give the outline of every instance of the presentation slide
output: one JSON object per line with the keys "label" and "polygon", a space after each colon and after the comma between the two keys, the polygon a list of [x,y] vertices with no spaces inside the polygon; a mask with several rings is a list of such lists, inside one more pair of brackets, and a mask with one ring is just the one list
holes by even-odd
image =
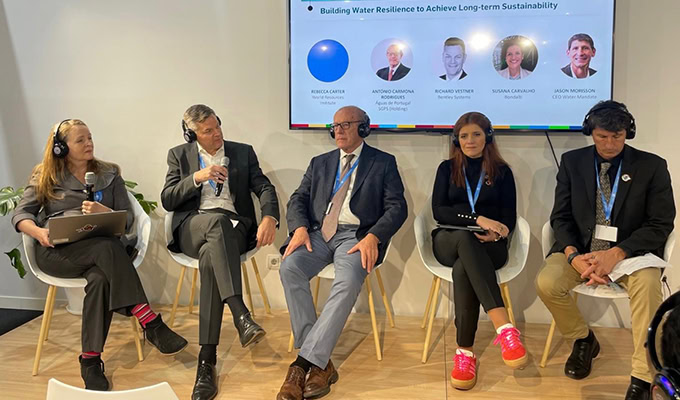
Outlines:
{"label": "presentation slide", "polygon": [[290,0],[290,125],[292,129],[323,128],[332,122],[335,111],[343,105],[357,105],[368,112],[373,128],[448,131],[460,115],[469,111],[478,111],[488,115],[497,130],[580,130],[585,113],[598,101],[612,98],[613,73],[614,0],[497,1],[443,0]]}

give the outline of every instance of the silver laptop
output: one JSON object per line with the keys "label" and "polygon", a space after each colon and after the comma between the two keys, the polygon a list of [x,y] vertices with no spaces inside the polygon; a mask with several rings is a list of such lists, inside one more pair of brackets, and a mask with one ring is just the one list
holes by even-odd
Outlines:
{"label": "silver laptop", "polygon": [[50,243],[55,245],[75,242],[84,239],[97,236],[112,236],[119,237],[125,233],[125,229],[127,217],[127,210],[118,211],[69,216],[50,217],[48,224]]}

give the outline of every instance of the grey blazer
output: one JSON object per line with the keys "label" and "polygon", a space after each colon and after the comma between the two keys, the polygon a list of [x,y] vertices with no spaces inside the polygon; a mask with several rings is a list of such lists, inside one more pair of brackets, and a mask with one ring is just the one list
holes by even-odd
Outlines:
{"label": "grey blazer", "polygon": [[[63,177],[54,188],[55,193],[60,199],[51,201],[46,204],[40,204],[37,198],[35,186],[37,182],[34,176],[25,189],[23,197],[14,212],[12,219],[12,223],[16,230],[19,222],[26,219],[33,220],[39,227],[45,227],[50,217],[66,215],[81,215],[82,202],[87,199],[85,185],[76,179],[67,169]],[[133,225],[134,217],[133,210],[129,200],[123,179],[116,168],[108,168],[98,173],[94,189],[101,196],[100,203],[114,210],[128,210],[126,228],[130,229]]]}

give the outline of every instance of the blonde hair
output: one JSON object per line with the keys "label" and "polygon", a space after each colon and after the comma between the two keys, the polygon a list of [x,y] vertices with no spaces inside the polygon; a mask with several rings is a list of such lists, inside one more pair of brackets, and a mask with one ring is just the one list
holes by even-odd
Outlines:
{"label": "blonde hair", "polygon": [[[67,170],[67,158],[57,158],[53,152],[55,132],[59,126],[58,139],[64,142],[67,141],[68,135],[74,126],[87,126],[82,120],[76,119],[69,119],[54,125],[51,130],[44,151],[42,162],[38,164],[34,167],[29,180],[29,185],[34,185],[38,202],[43,205],[51,201],[60,199],[61,197],[55,194],[54,187],[65,178],[65,173]],[[95,174],[105,170],[114,170],[120,173],[120,168],[115,164],[110,163],[98,160],[96,158],[88,162],[88,171],[94,172]]]}

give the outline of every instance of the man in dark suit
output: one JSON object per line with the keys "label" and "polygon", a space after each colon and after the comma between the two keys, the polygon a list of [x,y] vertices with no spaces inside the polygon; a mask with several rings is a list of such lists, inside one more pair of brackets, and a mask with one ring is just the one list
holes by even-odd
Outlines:
{"label": "man in dark suit", "polygon": [[564,74],[572,78],[581,79],[587,78],[595,74],[597,71],[590,67],[590,63],[596,52],[593,39],[587,34],[583,33],[572,35],[568,42],[567,55],[570,59],[570,64],[560,69]]}
{"label": "man in dark suit", "polygon": [[388,62],[388,66],[380,69],[375,74],[382,79],[388,81],[396,81],[401,79],[407,75],[410,71],[410,68],[402,64],[401,61],[403,54],[402,46],[398,44],[393,44],[388,47],[386,54]]}
{"label": "man in dark suit", "polygon": [[441,79],[450,81],[453,80],[460,80],[466,77],[467,73],[463,69],[466,58],[465,42],[461,39],[456,37],[451,37],[445,40],[442,56],[442,60],[446,73],[438,77]]}
{"label": "man in dark suit", "polygon": [[[363,138],[369,134],[370,122],[365,112],[357,107],[349,106],[337,110],[330,130],[338,149],[313,158],[297,190],[292,194],[287,207],[289,237],[281,248],[283,255],[280,274],[290,314],[296,348],[301,349],[297,358],[291,365],[276,400],[297,400],[320,397],[330,392],[330,385],[339,378],[330,357],[366,277],[383,258],[390,240],[407,218],[407,206],[403,193],[404,189],[394,156],[365,144]],[[308,282],[330,263],[335,263],[335,276],[328,299],[318,320]]]}
{"label": "man in dark suit", "polygon": [[[278,202],[274,186],[262,172],[253,148],[249,145],[224,140],[220,120],[210,107],[198,104],[190,107],[183,116],[182,126],[187,143],[173,148],[168,152],[168,170],[161,196],[163,207],[169,211],[174,211],[172,226],[173,238],[167,248],[198,259],[201,280],[199,322],[199,342],[201,346],[196,381],[191,400],[213,399],[217,395],[216,374],[216,348],[219,342],[224,302],[230,307],[242,347],[258,342],[266,332],[253,321],[243,301],[242,295],[240,255],[253,248],[272,244],[279,217]],[[258,196],[261,207],[262,221],[257,225],[251,192]],[[223,184],[225,190],[218,190]]]}
{"label": "man in dark suit", "polygon": [[[635,136],[635,121],[623,104],[612,101],[600,102],[590,110],[584,122],[584,133],[593,137],[594,145],[565,153],[558,172],[555,201],[550,220],[556,240],[536,281],[538,295],[548,308],[564,337],[575,340],[572,352],[565,365],[565,374],[572,379],[582,379],[590,374],[593,359],[599,352],[599,343],[581,315],[569,291],[580,283],[603,284],[614,281],[627,290],[630,297],[634,350],[632,358],[632,376],[626,399],[647,399],[652,378],[646,359],[645,344],[647,327],[662,300],[660,280],[665,263],[662,258],[666,241],[674,227],[675,209],[670,177],[665,160],[653,154],[638,150],[624,143]],[[630,260],[634,258],[642,264],[636,266]]]}

